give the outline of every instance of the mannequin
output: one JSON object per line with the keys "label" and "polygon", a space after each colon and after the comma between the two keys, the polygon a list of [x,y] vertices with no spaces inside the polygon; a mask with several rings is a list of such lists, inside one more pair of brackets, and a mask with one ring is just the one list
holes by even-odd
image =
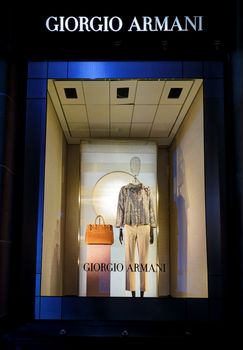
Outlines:
{"label": "mannequin", "polygon": [[[120,231],[119,238],[121,244],[125,242],[126,284],[126,290],[131,291],[132,297],[135,297],[136,285],[136,273],[139,273],[140,281],[140,297],[143,297],[147,287],[147,275],[146,268],[148,257],[149,245],[154,243],[154,233],[153,229],[156,227],[155,218],[153,207],[153,203],[149,186],[146,186],[139,181],[135,175],[134,177],[134,181],[123,187],[120,190],[118,201],[116,227],[119,227]],[[135,252],[137,247],[138,257],[139,255],[139,263],[135,263]]]}

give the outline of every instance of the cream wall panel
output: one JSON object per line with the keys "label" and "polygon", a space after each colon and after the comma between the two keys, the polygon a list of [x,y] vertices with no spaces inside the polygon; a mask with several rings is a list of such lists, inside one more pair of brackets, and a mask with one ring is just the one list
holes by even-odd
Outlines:
{"label": "cream wall panel", "polygon": [[184,121],[172,144],[170,155],[171,183],[171,201],[170,224],[170,256],[171,278],[171,294],[175,297],[208,297],[207,270],[206,237],[205,210],[205,191],[204,174],[203,107],[203,92],[201,87],[200,90],[192,104]]}
{"label": "cream wall panel", "polygon": [[64,295],[78,295],[78,266],[79,244],[78,240],[80,211],[79,206],[80,178],[80,145],[68,145],[67,152],[67,171],[66,194],[66,213],[65,238],[64,245],[65,243],[64,266]]}
{"label": "cream wall panel", "polygon": [[41,295],[46,296],[50,295],[55,296],[62,295],[63,289],[63,241],[64,237],[65,211],[65,180],[66,142],[63,132],[50,99],[48,97],[47,112],[46,142],[45,176],[44,203],[43,234],[42,274],[41,283]]}

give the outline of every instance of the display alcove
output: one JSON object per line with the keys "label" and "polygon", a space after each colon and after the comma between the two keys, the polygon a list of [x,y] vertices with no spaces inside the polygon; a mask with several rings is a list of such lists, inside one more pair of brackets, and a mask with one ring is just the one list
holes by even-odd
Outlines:
{"label": "display alcove", "polygon": [[[220,317],[222,302],[220,298],[222,283],[220,209],[219,194],[220,186],[218,129],[222,127],[224,118],[223,111],[223,64],[219,62],[158,61],[154,62],[29,62],[26,142],[32,147],[26,150],[26,173],[35,173],[38,178],[38,189],[32,181],[25,185],[25,203],[32,200],[36,208],[32,223],[26,227],[26,236],[30,235],[36,239],[35,319],[40,319],[141,320],[181,320],[190,319],[197,315],[197,319],[212,319]],[[80,293],[80,248],[86,222],[82,228],[82,204],[91,198],[81,186],[82,176],[95,183],[106,174],[116,171],[129,172],[129,162],[132,156],[146,155],[146,151],[141,151],[141,142],[145,146],[154,143],[156,158],[154,169],[148,171],[143,161],[139,176],[142,180],[150,172],[155,176],[154,199],[159,227],[156,238],[157,257],[166,265],[166,274],[156,282],[155,291],[143,299],[123,297],[129,295],[120,293],[96,298]],[[99,141],[112,149],[108,153],[108,160],[118,143],[138,142],[139,151],[130,146],[131,154],[119,166],[102,169],[100,164],[108,163],[106,157],[95,162],[80,150],[80,142],[92,147],[92,142],[97,148],[95,153],[86,149],[86,153],[92,153],[97,158]],[[136,100],[126,101],[113,93],[124,87],[124,83]],[[150,86],[152,103],[146,102],[146,83]],[[75,90],[79,101],[81,92],[86,97],[82,104],[76,101]],[[92,82],[98,83],[98,93],[93,92]],[[160,232],[165,232],[162,245],[158,239]],[[116,249],[120,249],[116,232],[115,239]],[[27,205],[24,210],[26,219],[30,209]],[[89,100],[94,95],[98,100],[92,104]],[[101,113],[97,122],[97,104]],[[77,118],[82,118],[82,128],[78,123]],[[90,163],[95,168],[90,173]],[[107,103],[101,98],[108,98]],[[119,160],[119,152],[115,155]],[[93,215],[86,220],[92,220]],[[92,180],[96,171],[97,176]]]}

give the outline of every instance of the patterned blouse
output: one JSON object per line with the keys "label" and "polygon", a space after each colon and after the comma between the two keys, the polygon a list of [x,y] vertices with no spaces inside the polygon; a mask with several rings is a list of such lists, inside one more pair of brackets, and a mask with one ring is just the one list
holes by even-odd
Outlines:
{"label": "patterned blouse", "polygon": [[152,227],[156,227],[155,214],[154,215],[153,202],[151,196],[151,191],[149,186],[145,186],[141,183],[137,184],[128,183],[130,184],[124,186],[120,189],[118,201],[117,212],[116,227],[122,227],[126,224],[131,225],[149,225]]}

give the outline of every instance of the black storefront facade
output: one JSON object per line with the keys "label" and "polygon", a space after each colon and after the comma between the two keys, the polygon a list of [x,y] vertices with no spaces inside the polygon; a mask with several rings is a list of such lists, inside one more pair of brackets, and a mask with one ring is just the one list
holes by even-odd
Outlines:
{"label": "black storefront facade", "polygon": [[[241,274],[242,270],[241,233],[241,191],[242,165],[241,143],[242,123],[240,119],[242,86],[239,78],[242,70],[241,47],[235,33],[240,33],[240,12],[232,15],[232,30],[228,33],[210,18],[205,16],[209,30],[205,33],[186,33],[174,32],[169,34],[124,32],[114,33],[82,33],[82,47],[78,48],[76,44],[79,40],[81,33],[51,33],[40,28],[47,16],[38,16],[35,43],[28,39],[28,29],[23,27],[19,34],[15,23],[3,38],[3,59],[1,65],[3,74],[2,99],[1,195],[2,275],[2,323],[4,331],[4,344],[17,345],[36,344],[48,342],[74,342],[107,340],[120,338],[143,341],[160,337],[168,340],[179,339],[189,342],[206,331],[206,338],[210,335],[222,336],[221,331],[238,324],[242,320],[241,305]],[[203,80],[205,200],[208,283],[208,298],[147,298],[141,299],[119,298],[86,298],[70,296],[42,296],[40,290],[42,241],[44,178],[47,89],[48,79],[89,79],[84,70],[95,71],[97,64],[103,64],[101,77],[105,79],[144,78],[155,78],[180,80],[192,78]],[[22,49],[19,41],[21,35],[26,35],[27,43]],[[131,20],[128,15],[123,22]]]}

